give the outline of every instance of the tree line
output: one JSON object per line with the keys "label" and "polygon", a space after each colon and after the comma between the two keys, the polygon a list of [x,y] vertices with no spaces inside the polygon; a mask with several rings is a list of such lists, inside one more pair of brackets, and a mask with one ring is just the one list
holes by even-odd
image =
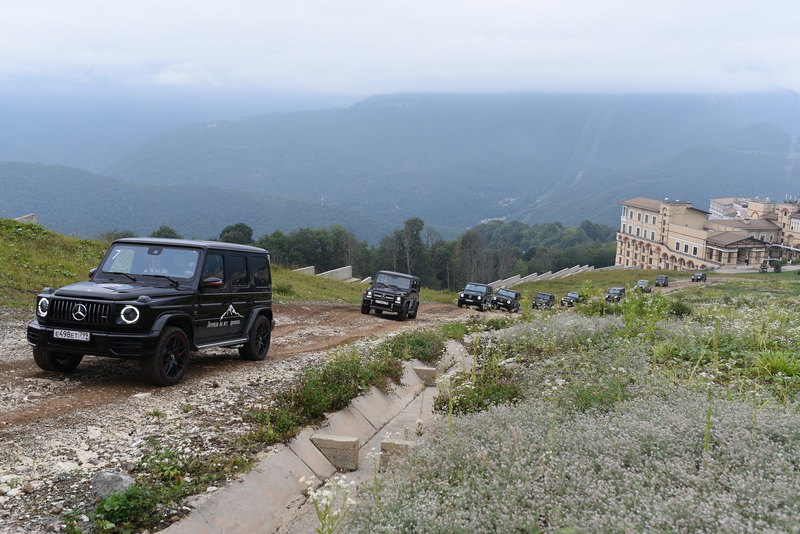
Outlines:
{"label": "tree line", "polygon": [[[268,250],[274,263],[291,269],[314,265],[319,273],[351,264],[355,276],[367,277],[382,269],[409,273],[419,276],[427,287],[456,290],[471,281],[484,283],[518,274],[523,276],[536,272],[556,271],[581,263],[601,267],[613,264],[615,251],[615,228],[584,220],[578,227],[565,226],[560,223],[528,224],[517,221],[510,222],[494,221],[468,229],[453,240],[447,241],[434,229],[427,226],[421,218],[415,216],[405,221],[402,227],[383,237],[378,246],[371,246],[340,225],[317,229],[301,228],[288,233],[278,230],[256,238],[248,224],[239,223],[225,227],[214,240],[258,246]],[[150,237],[182,238],[173,228],[163,224]],[[110,231],[102,236],[108,240],[127,236],[126,232]]]}

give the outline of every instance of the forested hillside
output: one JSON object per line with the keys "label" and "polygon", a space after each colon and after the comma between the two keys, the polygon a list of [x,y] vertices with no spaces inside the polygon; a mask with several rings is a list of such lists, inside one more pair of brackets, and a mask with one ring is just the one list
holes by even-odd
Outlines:
{"label": "forested hillside", "polygon": [[241,191],[224,187],[225,181],[218,187],[205,184],[162,185],[158,184],[134,184],[63,166],[0,162],[0,217],[12,218],[33,212],[38,214],[40,223],[49,229],[68,235],[95,237],[111,229],[126,230],[145,236],[163,224],[171,226],[186,237],[204,239],[217,235],[223,226],[243,221],[260,232],[274,231],[277,227],[288,231],[304,226],[325,226],[340,224],[359,229],[359,237],[376,242],[394,226],[384,221],[345,208],[298,200],[281,199],[264,193]]}
{"label": "forested hillside", "polygon": [[797,93],[739,95],[557,95],[525,94],[493,95],[401,95],[373,97],[346,109],[262,115],[238,120],[193,125],[164,133],[133,151],[110,167],[107,173],[130,181],[173,184],[201,183],[241,190],[256,190],[282,197],[347,207],[397,224],[417,215],[450,237],[483,219],[505,217],[526,222],[560,221],[574,225],[586,218],[612,224],[619,198],[638,196],[685,198],[703,207],[711,196],[752,195],[780,197],[796,188],[793,134],[800,130]]}

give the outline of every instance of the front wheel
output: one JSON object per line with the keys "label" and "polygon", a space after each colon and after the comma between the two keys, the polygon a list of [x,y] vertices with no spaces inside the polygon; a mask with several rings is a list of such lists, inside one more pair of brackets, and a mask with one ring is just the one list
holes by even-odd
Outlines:
{"label": "front wheel", "polygon": [[408,303],[405,303],[402,308],[400,312],[398,312],[397,319],[399,321],[403,321],[407,318],[409,310],[409,308]]}
{"label": "front wheel", "polygon": [[33,348],[33,356],[36,363],[42,370],[61,372],[69,372],[75,369],[82,360],[83,354],[73,354]]}
{"label": "front wheel", "polygon": [[270,347],[271,339],[271,325],[269,320],[263,315],[259,315],[250,330],[247,342],[239,348],[240,357],[245,360],[254,361],[260,361],[265,358]]}
{"label": "front wheel", "polygon": [[361,313],[367,315],[370,313],[370,306],[368,305],[363,305],[362,303],[361,309]]}
{"label": "front wheel", "polygon": [[188,369],[190,348],[187,336],[181,328],[175,327],[168,327],[162,333],[155,352],[142,362],[142,370],[146,377],[157,386],[169,386],[177,384],[182,378]]}
{"label": "front wheel", "polygon": [[408,318],[413,319],[415,319],[417,316],[419,305],[419,303],[417,302],[412,312],[411,310],[408,315]]}

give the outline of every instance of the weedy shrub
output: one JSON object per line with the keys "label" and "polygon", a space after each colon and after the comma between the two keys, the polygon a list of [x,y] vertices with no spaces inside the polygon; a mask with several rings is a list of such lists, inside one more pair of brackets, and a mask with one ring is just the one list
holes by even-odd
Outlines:
{"label": "weedy shrub", "polygon": [[800,512],[800,465],[795,461],[800,453],[800,415],[796,410],[767,405],[755,411],[752,403],[725,400],[722,391],[713,396],[713,422],[706,452],[705,443],[709,402],[706,395],[679,388],[621,403],[617,411],[606,413],[588,411],[552,421],[553,404],[527,400],[512,407],[497,406],[482,413],[459,417],[452,432],[443,420],[397,469],[382,478],[380,507],[366,495],[350,513],[345,530],[356,533],[419,532],[434,533],[469,532],[750,532],[794,532]]}
{"label": "weedy shrub", "polygon": [[758,376],[774,376],[779,375],[787,377],[795,377],[800,376],[800,356],[797,352],[779,351],[765,351],[757,355],[755,365],[755,369]]}
{"label": "weedy shrub", "polygon": [[160,501],[160,495],[151,487],[134,484],[121,493],[113,493],[105,497],[97,506],[92,516],[93,531],[106,532],[137,532],[140,525],[150,519]]}
{"label": "weedy shrub", "polygon": [[292,285],[290,283],[282,281],[278,281],[273,283],[273,290],[276,294],[289,296],[294,294],[294,290]]}
{"label": "weedy shrub", "polygon": [[600,295],[589,296],[585,302],[575,306],[576,311],[582,315],[590,317],[601,317],[609,315],[619,315],[623,312],[619,303],[606,301],[604,296]]}
{"label": "weedy shrub", "polygon": [[440,326],[439,330],[444,337],[449,340],[461,340],[470,332],[466,324],[459,322],[452,322],[450,323],[446,323]]}
{"label": "weedy shrub", "polygon": [[375,350],[377,355],[393,357],[402,360],[418,359],[429,364],[435,364],[441,357],[445,349],[445,337],[440,331],[432,330],[421,330],[401,333],[379,344]]}

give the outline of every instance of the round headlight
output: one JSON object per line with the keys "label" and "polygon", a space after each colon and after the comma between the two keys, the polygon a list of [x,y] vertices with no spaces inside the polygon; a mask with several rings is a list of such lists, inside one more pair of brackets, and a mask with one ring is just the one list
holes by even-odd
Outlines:
{"label": "round headlight", "polygon": [[397,303],[400,303],[402,299],[400,296],[398,296],[395,298],[395,302]]}
{"label": "round headlight", "polygon": [[461,293],[460,296],[460,298],[464,298],[464,293]]}
{"label": "round headlight", "polygon": [[39,316],[44,317],[47,315],[49,308],[49,299],[45,298],[41,298],[37,304],[37,312]]}
{"label": "round headlight", "polygon": [[481,300],[483,298],[481,296],[477,296],[477,300]]}
{"label": "round headlight", "polygon": [[366,292],[366,296],[367,298],[371,298],[372,296],[372,291],[370,290]]}
{"label": "round headlight", "polygon": [[123,322],[130,325],[135,323],[139,320],[140,316],[140,312],[135,306],[127,305],[122,310],[120,316]]}

